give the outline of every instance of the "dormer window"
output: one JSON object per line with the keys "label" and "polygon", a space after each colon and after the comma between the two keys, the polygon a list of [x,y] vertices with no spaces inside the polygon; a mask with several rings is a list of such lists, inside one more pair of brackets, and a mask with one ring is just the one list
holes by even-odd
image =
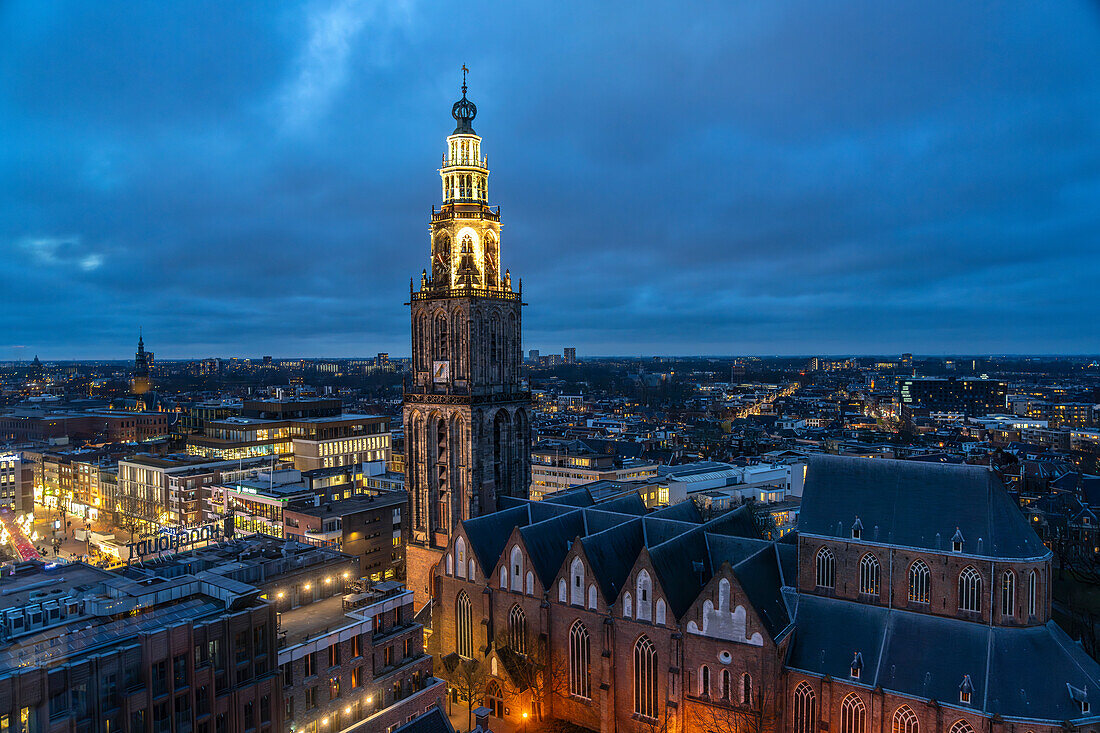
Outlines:
{"label": "dormer window", "polygon": [[1090,706],[1087,696],[1087,691],[1073,686],[1067,683],[1067,688],[1071,698],[1077,705],[1082,714],[1089,714]]}
{"label": "dormer window", "polygon": [[952,538],[952,552],[962,552],[963,550],[964,539],[961,531],[957,528],[955,533]]}
{"label": "dormer window", "polygon": [[851,528],[851,539],[857,540],[861,539],[863,528],[862,524],[859,518],[857,517]]}
{"label": "dormer window", "polygon": [[974,691],[973,685],[969,675],[965,675],[959,687],[959,701],[961,704],[970,705],[973,691]]}
{"label": "dormer window", "polygon": [[856,652],[851,663],[850,674],[851,678],[856,680],[860,679],[863,665],[862,656],[860,652]]}

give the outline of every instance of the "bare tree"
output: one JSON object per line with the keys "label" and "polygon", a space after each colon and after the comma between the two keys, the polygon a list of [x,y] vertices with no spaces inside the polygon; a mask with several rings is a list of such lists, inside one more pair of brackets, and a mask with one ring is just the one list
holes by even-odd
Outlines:
{"label": "bare tree", "polygon": [[[770,684],[762,684],[752,688],[747,702],[741,703],[715,696],[706,701],[700,698],[693,699],[685,708],[684,729],[703,733],[731,731],[735,733],[777,733],[780,727],[776,692]],[[740,697],[738,690],[730,690],[730,696],[736,699]]]}
{"label": "bare tree", "polygon": [[461,658],[456,655],[449,655],[450,660],[436,663],[442,665],[442,671],[446,673],[446,678],[461,700],[467,704],[468,718],[467,729],[472,728],[472,709],[475,701],[480,701],[484,694],[487,682],[487,672],[483,661]]}
{"label": "bare tree", "polygon": [[536,720],[542,721],[549,712],[549,702],[552,696],[566,694],[568,687],[568,678],[560,655],[555,656],[545,637],[536,637],[528,631],[523,642],[523,649],[517,650],[512,647],[509,631],[501,630],[496,636],[494,644],[500,656],[508,658],[507,668],[516,688],[516,692],[531,691],[532,703],[532,716]]}

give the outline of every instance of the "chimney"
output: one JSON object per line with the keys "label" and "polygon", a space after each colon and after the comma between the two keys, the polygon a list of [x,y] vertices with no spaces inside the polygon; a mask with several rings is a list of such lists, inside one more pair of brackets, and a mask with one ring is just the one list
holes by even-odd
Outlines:
{"label": "chimney", "polygon": [[482,706],[472,710],[475,718],[475,728],[471,733],[479,731],[483,733],[491,733],[491,732],[488,726],[488,720],[491,710],[486,707]]}

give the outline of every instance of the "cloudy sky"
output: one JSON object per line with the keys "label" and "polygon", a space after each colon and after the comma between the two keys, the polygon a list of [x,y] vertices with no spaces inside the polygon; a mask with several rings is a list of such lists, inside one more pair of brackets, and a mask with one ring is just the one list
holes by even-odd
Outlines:
{"label": "cloudy sky", "polygon": [[525,282],[524,346],[550,352],[575,344],[579,354],[1085,353],[1100,349],[1100,2],[1033,2],[749,0],[617,3],[318,0],[314,2],[67,2],[3,0],[0,9],[0,358],[117,358],[132,354],[139,324],[158,358],[217,355],[342,356],[408,352],[407,280],[428,265],[427,215],[439,199],[438,165],[465,62],[491,169],[490,199],[503,208],[502,263]]}

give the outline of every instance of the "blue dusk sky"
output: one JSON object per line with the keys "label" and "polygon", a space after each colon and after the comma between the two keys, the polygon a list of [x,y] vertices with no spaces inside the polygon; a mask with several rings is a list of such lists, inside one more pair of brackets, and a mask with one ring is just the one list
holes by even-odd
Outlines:
{"label": "blue dusk sky", "polygon": [[548,353],[574,344],[580,354],[1086,353],[1100,349],[1100,2],[734,0],[727,2],[442,2],[347,0],[304,2],[69,2],[2,0],[0,9],[0,359],[122,358],[132,354],[140,325],[157,358],[219,356],[345,356],[409,352],[407,285],[428,263],[428,216],[441,195],[437,171],[465,63],[491,172],[490,199],[502,208],[502,264],[525,283],[524,346]]}

